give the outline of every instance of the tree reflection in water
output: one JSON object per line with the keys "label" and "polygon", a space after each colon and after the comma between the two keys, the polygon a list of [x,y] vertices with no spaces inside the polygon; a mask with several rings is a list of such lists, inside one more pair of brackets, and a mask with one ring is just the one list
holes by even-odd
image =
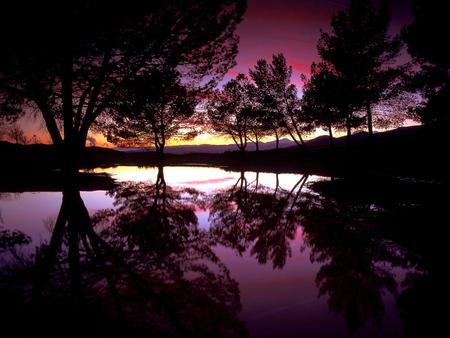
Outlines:
{"label": "tree reflection in water", "polygon": [[326,193],[327,187],[336,183],[331,181],[314,183],[312,187],[315,191],[308,194],[302,202],[302,224],[304,232],[304,245],[310,248],[310,258],[312,262],[317,262],[321,265],[316,277],[319,295],[328,295],[328,305],[333,312],[343,315],[350,331],[354,333],[366,320],[371,319],[380,327],[384,314],[383,291],[387,290],[395,295],[397,287],[391,268],[402,263],[402,255],[398,248],[391,243],[379,237],[374,231],[374,219],[378,211],[370,201],[358,200],[349,201]]}
{"label": "tree reflection in water", "polygon": [[[239,290],[236,282],[230,278],[228,270],[212,251],[209,236],[198,228],[194,204],[198,199],[199,193],[191,189],[177,190],[167,187],[161,167],[155,184],[126,184],[115,189],[116,209],[99,211],[91,219],[78,191],[73,187],[64,191],[62,204],[49,243],[42,244],[38,251],[22,259],[17,253],[2,261],[1,280],[2,308],[1,314],[8,326],[4,330],[13,329],[19,337],[43,332],[48,336],[58,336],[63,333],[69,336],[105,336],[236,337],[246,336],[246,331],[235,315],[240,307]],[[17,245],[28,244],[28,239],[19,233],[2,232],[1,253],[17,251]],[[29,326],[19,325],[23,322],[33,324]]]}
{"label": "tree reflection in water", "polygon": [[[311,261],[320,264],[316,279],[319,296],[327,297],[329,309],[343,318],[352,334],[371,320],[381,326],[384,315],[385,294],[392,293],[405,324],[405,337],[424,337],[438,327],[439,309],[436,305],[441,297],[446,263],[442,252],[444,236],[435,236],[445,227],[446,185],[382,178],[329,179],[310,183],[307,175],[301,176],[290,189],[280,187],[277,175],[274,189],[261,185],[258,173],[255,181],[249,183],[243,171],[233,187],[206,196],[191,188],[176,189],[165,184],[163,169],[159,168],[156,181],[150,184],[138,183],[123,183],[110,192],[115,202],[114,209],[102,210],[90,216],[76,186],[64,189],[62,204],[49,242],[43,244],[32,254],[29,249],[30,238],[20,232],[0,229],[0,277],[1,317],[6,324],[5,329],[13,329],[17,336],[25,336],[44,331],[47,336],[58,336],[63,332],[70,336],[94,335],[98,336],[215,337],[239,337],[248,335],[237,315],[240,305],[239,288],[226,267],[214,253],[214,247],[218,244],[231,248],[240,254],[249,251],[260,264],[270,263],[276,269],[282,269],[292,252],[291,244],[301,226],[303,244],[301,250],[309,249]],[[209,209],[210,230],[200,229],[195,211],[199,209]],[[393,274],[397,267],[407,272],[405,280],[401,281]]]}
{"label": "tree reflection in water", "polygon": [[[329,308],[336,313],[343,315],[351,332],[355,332],[366,320],[371,319],[380,327],[384,312],[384,290],[390,291],[396,298],[399,310],[405,325],[404,337],[424,337],[433,332],[439,332],[440,323],[437,304],[439,296],[443,289],[439,284],[442,279],[442,265],[435,263],[442,260],[440,241],[435,234],[441,232],[445,200],[445,185],[434,183],[423,183],[392,178],[373,178],[340,179],[313,183],[310,187],[312,192],[304,195],[305,199],[301,203],[305,245],[311,249],[311,260],[321,264],[316,280],[320,295],[327,295]],[[406,269],[407,273],[404,281],[398,286],[393,271],[395,267]],[[424,225],[427,229],[424,233]]]}
{"label": "tree reflection in water", "polygon": [[[439,215],[445,209],[433,183],[427,191],[421,184],[390,178],[335,179],[306,183],[308,176],[301,176],[290,190],[279,188],[278,181],[273,190],[259,185],[257,176],[256,181],[248,183],[243,171],[240,178],[230,189],[220,191],[209,199],[211,230],[218,243],[233,249],[240,254],[248,250],[261,263],[271,262],[274,268],[282,269],[292,252],[291,243],[301,224],[303,240],[302,250],[309,249],[311,262],[321,264],[316,279],[319,296],[327,296],[329,309],[344,318],[350,332],[354,333],[369,320],[381,327],[384,316],[385,293],[389,293],[396,297],[399,309],[405,322],[407,336],[422,336],[416,333],[434,326],[436,310],[431,317],[415,301],[425,306],[433,304],[425,295],[436,295],[432,286],[436,279],[430,265],[424,266],[423,259],[436,249],[414,244],[422,236],[418,230],[430,221],[430,215]],[[398,285],[394,271],[397,267],[409,272],[404,282]],[[438,255],[434,252],[427,262],[435,262]],[[439,224],[440,215],[432,217],[434,223]],[[421,325],[420,316],[427,320],[428,325]],[[431,237],[430,243],[436,242]],[[437,225],[430,226],[433,230]]]}
{"label": "tree reflection in water", "polygon": [[301,192],[307,180],[307,175],[301,177],[290,191],[280,188],[278,182],[278,176],[276,177],[277,183],[273,191],[267,187],[259,185],[258,173],[254,182],[248,183],[243,171],[240,177],[233,187],[214,194],[209,202],[210,218],[212,232],[219,243],[232,248],[241,254],[251,246],[251,254],[255,256],[260,263],[266,263],[269,259],[275,268],[283,268],[287,258],[291,256],[290,241],[294,240],[299,224],[300,210],[297,203]]}

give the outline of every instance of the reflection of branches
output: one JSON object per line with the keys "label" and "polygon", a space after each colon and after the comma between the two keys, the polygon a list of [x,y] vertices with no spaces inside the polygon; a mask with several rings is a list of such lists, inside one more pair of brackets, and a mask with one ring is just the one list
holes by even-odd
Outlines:
{"label": "reflection of branches", "polygon": [[386,289],[395,294],[397,286],[390,267],[401,265],[403,261],[402,251],[391,243],[379,237],[375,231],[377,218],[383,209],[374,205],[373,199],[359,197],[349,193],[351,187],[338,189],[344,182],[339,181],[317,182],[311,186],[316,192],[304,195],[302,202],[303,208],[302,226],[304,231],[304,241],[311,251],[311,262],[318,262],[322,264],[315,280],[319,289],[319,295],[328,295],[328,303],[331,310],[344,316],[350,331],[355,331],[369,318],[373,319],[380,326],[384,315],[383,290]]}
{"label": "reflection of branches", "polygon": [[302,176],[290,191],[280,188],[277,180],[276,188],[272,191],[266,187],[259,185],[257,180],[251,190],[242,171],[241,176],[233,187],[227,190],[216,193],[210,201],[210,219],[212,226],[212,232],[221,244],[233,248],[241,253],[248,249],[253,243],[251,254],[256,256],[260,263],[265,263],[270,260],[275,268],[282,268],[286,262],[286,258],[291,255],[290,240],[294,239],[300,214],[297,202],[308,176]]}
{"label": "reflection of branches", "polygon": [[[195,336],[200,337],[227,337],[244,336],[246,333],[235,314],[240,305],[237,283],[230,278],[228,270],[212,252],[210,238],[198,226],[194,205],[200,194],[192,189],[176,190],[166,185],[161,168],[155,184],[124,184],[114,191],[116,209],[99,211],[91,219],[77,189],[68,189],[63,192],[63,201],[49,243],[42,246],[35,256],[36,264],[29,262],[26,273],[22,273],[22,295],[26,295],[31,285],[33,298],[31,304],[27,297],[20,296],[21,309],[30,308],[29,314],[38,322],[50,315],[54,321],[55,336],[61,327],[71,327],[80,334],[82,329],[97,326],[103,335],[121,336],[128,335],[146,336],[151,333],[177,337]],[[15,321],[26,320],[16,313]],[[12,301],[17,309],[18,298]],[[38,313],[31,311],[38,308],[42,310]]]}
{"label": "reflection of branches", "polygon": [[0,226],[0,268],[5,275],[6,270],[9,270],[14,267],[14,262],[22,266],[26,264],[26,259],[19,249],[23,246],[27,245],[31,242],[31,238],[19,231],[15,230],[2,229]]}

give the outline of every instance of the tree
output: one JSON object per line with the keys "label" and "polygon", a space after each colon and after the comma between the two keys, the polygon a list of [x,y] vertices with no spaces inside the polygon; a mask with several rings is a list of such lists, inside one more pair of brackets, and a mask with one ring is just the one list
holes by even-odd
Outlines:
{"label": "tree", "polygon": [[[371,0],[351,0],[348,10],[340,11],[333,15],[331,23],[332,33],[321,32],[321,36],[318,45],[318,52],[322,59],[332,65],[338,75],[344,78],[351,93],[352,100],[348,103],[349,107],[348,118],[350,120],[355,112],[364,109],[366,113],[368,130],[370,137],[373,133],[373,126],[372,111],[373,105],[379,102],[382,98],[388,85],[400,74],[401,69],[391,66],[398,55],[401,47],[401,41],[398,36],[392,37],[388,34],[390,15],[388,1],[382,1],[378,7],[374,7]],[[354,125],[349,121],[348,126],[348,134]]]}
{"label": "tree", "polygon": [[403,36],[408,48],[408,52],[412,55],[420,68],[407,83],[412,91],[418,90],[425,100],[425,104],[416,108],[416,113],[422,122],[428,124],[437,124],[441,123],[448,124],[449,120],[450,94],[450,53],[446,48],[442,48],[442,41],[435,37],[450,35],[450,26],[448,22],[448,16],[445,3],[435,0],[427,1],[419,0],[415,0],[413,9],[414,17],[414,21],[404,29]]}
{"label": "tree", "polygon": [[0,40],[3,48],[0,57],[0,104],[9,117],[34,109],[41,114],[54,144],[64,147],[66,167],[76,167],[78,155],[84,147],[89,130],[99,116],[112,108],[114,99],[125,83],[137,75],[149,74],[156,69],[161,70],[163,66],[178,70],[186,82],[214,85],[234,63],[238,39],[234,32],[245,10],[245,0],[227,0],[219,2],[203,1],[192,2],[175,0],[163,1],[127,1],[126,6],[121,2],[83,0],[79,1],[37,1],[19,0],[7,5],[2,3],[0,11]]}
{"label": "tree", "polygon": [[276,187],[270,188],[259,184],[258,173],[254,181],[249,183],[243,170],[239,178],[232,188],[213,193],[207,206],[210,211],[209,220],[211,224],[211,233],[218,244],[232,249],[241,255],[248,250],[262,265],[271,260],[274,268],[282,269],[292,253],[291,242],[295,237],[303,211],[297,206],[308,178],[308,175],[302,175],[289,191],[278,186],[278,176]]}
{"label": "tree", "polygon": [[191,90],[182,84],[179,73],[170,69],[162,72],[156,71],[149,74],[139,75],[125,84],[117,99],[117,107],[105,121],[107,138],[109,142],[123,144],[146,144],[150,141],[155,147],[157,153],[162,154],[168,139],[187,139],[197,135],[192,118],[195,112],[196,102],[195,91]]}
{"label": "tree", "polygon": [[346,93],[342,93],[342,88],[339,83],[339,78],[328,63],[322,62],[316,64],[314,62],[311,66],[311,74],[309,79],[304,78],[304,82],[302,102],[302,110],[305,117],[308,120],[316,127],[322,128],[328,131],[330,139],[330,145],[333,145],[333,128],[340,129],[342,121],[345,121],[344,109],[340,105],[342,97]]}
{"label": "tree", "polygon": [[284,55],[280,53],[280,54],[273,55],[272,62],[270,66],[272,87],[277,109],[282,117],[282,123],[285,133],[287,133],[297,145],[305,146],[302,134],[312,129],[310,127],[303,119],[300,102],[295,85],[291,83],[292,73],[292,66],[288,66]]}
{"label": "tree", "polygon": [[254,94],[256,104],[258,108],[257,109],[260,113],[262,125],[262,129],[275,135],[276,141],[276,149],[278,149],[280,136],[283,134],[282,128],[283,129],[282,117],[276,106],[276,102],[272,93],[272,86],[270,70],[270,66],[266,59],[258,59],[254,69],[249,69],[249,74],[256,86]]}
{"label": "tree", "polygon": [[27,139],[25,136],[23,129],[22,129],[17,125],[12,125],[9,129],[7,134],[9,138],[17,144],[25,144],[27,143]]}
{"label": "tree", "polygon": [[244,152],[247,146],[248,138],[250,131],[250,123],[252,116],[252,101],[250,96],[252,85],[247,77],[243,74],[238,74],[236,78],[231,80],[225,84],[224,88],[215,92],[210,99],[207,106],[207,112],[210,126],[214,132],[220,135],[231,137],[234,142],[240,151]]}
{"label": "tree", "polygon": [[250,75],[255,83],[257,88],[257,99],[262,111],[266,111],[267,124],[271,125],[276,138],[277,149],[278,147],[279,137],[284,134],[288,134],[298,146],[304,145],[302,134],[311,130],[309,125],[305,123],[302,115],[300,101],[297,94],[297,89],[295,85],[291,83],[292,73],[292,67],[288,66],[284,56],[282,53],[273,55],[271,65],[265,60],[258,60],[255,68],[249,71]]}
{"label": "tree", "polygon": [[[0,229],[0,313],[4,330],[20,336],[41,335],[48,337],[59,337],[70,330],[69,336],[130,337],[156,336],[161,337],[248,337],[247,331],[236,315],[241,306],[238,284],[231,277],[228,269],[216,254],[208,231],[200,228],[195,213],[201,194],[193,188],[178,189],[168,186],[164,179],[163,169],[159,168],[155,183],[126,183],[115,186],[110,192],[114,197],[114,208],[98,210],[92,217],[80,195],[79,187],[74,185],[62,192],[62,203],[48,242],[32,242],[37,250],[28,250],[32,238],[19,231]],[[43,326],[33,324],[50,319],[51,324]]]}

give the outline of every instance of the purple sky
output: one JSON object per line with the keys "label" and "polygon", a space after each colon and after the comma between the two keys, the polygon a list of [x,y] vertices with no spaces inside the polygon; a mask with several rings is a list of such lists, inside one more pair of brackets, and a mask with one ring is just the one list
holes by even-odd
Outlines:
{"label": "purple sky", "polygon": [[[225,82],[240,72],[247,73],[249,68],[253,67],[257,59],[262,58],[271,59],[272,54],[281,52],[285,54],[289,64],[293,66],[294,72],[294,84],[300,85],[300,73],[309,73],[309,68],[311,63],[318,60],[316,46],[320,33],[320,29],[329,30],[332,13],[347,7],[350,0],[248,0],[248,8],[243,21],[238,28],[237,33],[240,37],[239,52],[237,59],[237,65],[229,71],[225,79]],[[411,0],[391,0],[392,19],[391,24],[391,32],[396,33],[412,19],[411,8]]]}
{"label": "purple sky", "polygon": [[[276,53],[283,53],[294,70],[293,82],[301,89],[300,73],[309,73],[311,63],[318,60],[316,46],[320,33],[320,29],[329,30],[331,17],[333,13],[348,6],[349,0],[247,0],[248,6],[243,22],[238,26],[237,33],[240,37],[239,52],[236,59],[237,65],[229,71],[222,82],[223,83],[236,76],[239,72],[248,73],[249,68],[253,67],[259,58],[271,59],[272,55]],[[398,33],[403,26],[412,20],[411,7],[412,0],[391,0],[392,17],[391,26],[392,33]],[[49,138],[43,123],[40,119],[33,119],[29,117],[23,119],[20,123],[29,138],[35,133],[41,142],[50,142]],[[230,143],[230,141],[207,134],[202,135],[189,143]],[[97,145],[107,146],[106,140],[101,134],[94,134]],[[403,58],[407,59],[406,52]]]}

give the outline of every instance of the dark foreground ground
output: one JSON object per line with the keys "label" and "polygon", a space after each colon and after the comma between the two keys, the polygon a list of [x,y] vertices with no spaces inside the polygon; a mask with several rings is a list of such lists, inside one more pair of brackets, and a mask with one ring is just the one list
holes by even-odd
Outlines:
{"label": "dark foreground ground", "polygon": [[[367,174],[393,175],[406,177],[439,178],[447,177],[449,170],[447,156],[450,143],[447,139],[444,130],[426,127],[405,127],[390,131],[376,134],[371,141],[360,134],[354,136],[351,146],[346,145],[345,138],[336,139],[333,146],[312,140],[306,149],[294,147],[284,149],[242,153],[236,152],[226,152],[222,154],[191,153],[178,155],[168,154],[161,156],[151,152],[140,152],[128,153],[105,148],[93,147],[87,148],[82,158],[82,168],[106,167],[122,165],[155,166],[159,165],[170,166],[216,166],[231,170],[266,171],[282,173],[293,172],[332,176],[341,176]],[[17,145],[0,141],[0,151],[4,160],[0,170],[2,174],[0,187],[4,187],[14,181],[18,181],[17,177],[26,176],[29,180],[33,175],[54,180],[55,176],[54,171],[60,168],[60,155],[55,147],[48,145]]]}

